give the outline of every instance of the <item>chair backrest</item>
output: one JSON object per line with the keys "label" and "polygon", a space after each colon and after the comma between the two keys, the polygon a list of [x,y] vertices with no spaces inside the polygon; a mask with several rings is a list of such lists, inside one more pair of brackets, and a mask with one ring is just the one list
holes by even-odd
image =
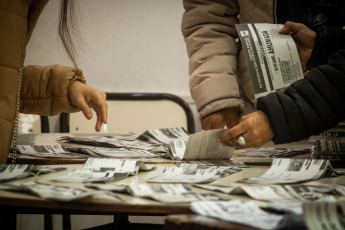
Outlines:
{"label": "chair backrest", "polygon": [[45,133],[49,133],[49,124],[48,117],[44,116],[29,114],[24,114],[20,113],[19,116],[18,133],[21,134],[32,134]]}
{"label": "chair backrest", "polygon": [[[194,133],[195,131],[194,117],[192,111],[187,103],[181,98],[172,94],[158,93],[107,93],[108,115],[108,124],[102,127],[101,133],[112,133],[123,134],[131,132],[139,134],[149,129],[179,127],[183,127],[190,133]],[[94,133],[95,131],[94,127],[96,122],[96,115],[95,113],[92,120],[87,120],[81,112],[78,113],[62,114],[60,118],[60,132],[79,133]]]}

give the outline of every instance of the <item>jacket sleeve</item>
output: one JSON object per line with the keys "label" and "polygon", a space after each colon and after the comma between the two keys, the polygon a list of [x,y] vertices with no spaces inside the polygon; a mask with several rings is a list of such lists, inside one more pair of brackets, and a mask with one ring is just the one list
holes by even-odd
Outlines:
{"label": "jacket sleeve", "polygon": [[22,81],[20,111],[22,113],[26,113],[50,116],[65,112],[76,112],[80,110],[71,104],[69,98],[69,93],[70,87],[75,80],[85,83],[85,79],[81,71],[75,68],[57,65],[43,66],[32,65],[24,68],[22,74]]}
{"label": "jacket sleeve", "polygon": [[222,109],[218,106],[223,104],[223,108],[243,106],[243,102],[240,98],[239,86],[236,78],[237,54],[237,49],[236,38],[238,37],[235,26],[238,20],[239,7],[237,1],[213,0],[183,0],[185,11],[182,21],[182,31],[185,41],[189,58],[190,91],[201,117],[209,114],[215,111],[205,111],[205,107],[212,103],[216,103],[218,107],[217,110]]}
{"label": "jacket sleeve", "polygon": [[264,97],[259,98],[257,104],[257,108],[265,113],[268,117],[275,136],[273,140],[275,144],[287,143],[288,142],[298,141],[311,135],[315,135],[334,126],[345,118],[345,50],[340,50],[329,57],[327,64],[319,66],[310,70],[304,79],[297,81],[287,88],[284,93],[272,93]]}
{"label": "jacket sleeve", "polygon": [[309,60],[307,65],[308,69],[324,64],[326,64],[328,59],[335,51],[345,49],[345,30],[336,27],[324,26],[318,26],[320,27],[316,27],[315,31],[317,35],[311,58]]}

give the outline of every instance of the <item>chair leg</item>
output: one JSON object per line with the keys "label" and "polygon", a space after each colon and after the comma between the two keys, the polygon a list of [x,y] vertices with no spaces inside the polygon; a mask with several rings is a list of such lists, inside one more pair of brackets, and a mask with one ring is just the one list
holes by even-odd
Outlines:
{"label": "chair leg", "polygon": [[120,213],[116,213],[118,214],[114,214],[114,220],[113,224],[114,228],[116,227],[118,229],[126,229],[126,227],[128,227],[130,223],[128,217],[128,215],[126,214]]}
{"label": "chair leg", "polygon": [[17,225],[16,221],[16,213],[10,212],[1,211],[0,214],[0,218],[1,228],[8,230],[16,230]]}
{"label": "chair leg", "polygon": [[44,214],[44,230],[53,230],[53,225],[52,214]]}
{"label": "chair leg", "polygon": [[71,230],[71,216],[67,214],[64,214],[62,215],[63,219],[63,230]]}
{"label": "chair leg", "polygon": [[129,230],[130,224],[128,220],[128,215],[126,214],[116,213],[118,214],[114,214],[114,219],[112,223],[105,224],[89,228],[83,230],[115,230],[113,229],[120,230]]}

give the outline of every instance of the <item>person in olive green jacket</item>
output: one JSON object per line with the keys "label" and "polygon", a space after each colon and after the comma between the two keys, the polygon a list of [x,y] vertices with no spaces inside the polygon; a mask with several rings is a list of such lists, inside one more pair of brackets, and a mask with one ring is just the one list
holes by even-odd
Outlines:
{"label": "person in olive green jacket", "polygon": [[[55,115],[64,112],[68,113],[82,111],[88,120],[93,116],[91,108],[96,112],[97,120],[95,130],[99,131],[102,124],[107,122],[107,111],[106,96],[103,92],[90,87],[85,84],[85,79],[81,71],[76,67],[66,67],[58,65],[42,66],[23,66],[27,44],[38,19],[48,0],[0,0],[0,77],[1,81],[0,88],[0,163],[6,163],[7,158],[11,147],[11,141],[16,139],[17,131],[15,127],[18,122],[17,118],[19,113],[35,114],[49,116]],[[67,20],[70,16],[68,7],[73,1],[63,0],[62,14],[60,26],[60,36],[70,58],[75,65],[75,57],[73,47],[73,43],[70,43],[68,29],[69,22]]]}

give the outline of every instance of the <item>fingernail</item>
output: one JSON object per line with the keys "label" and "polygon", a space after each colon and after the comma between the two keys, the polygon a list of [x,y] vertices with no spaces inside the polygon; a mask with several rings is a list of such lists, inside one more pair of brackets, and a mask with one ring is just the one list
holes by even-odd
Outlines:
{"label": "fingernail", "polygon": [[86,116],[88,119],[91,119],[92,116],[91,113],[87,113]]}
{"label": "fingernail", "polygon": [[221,142],[219,138],[218,139],[217,137],[216,142]]}

